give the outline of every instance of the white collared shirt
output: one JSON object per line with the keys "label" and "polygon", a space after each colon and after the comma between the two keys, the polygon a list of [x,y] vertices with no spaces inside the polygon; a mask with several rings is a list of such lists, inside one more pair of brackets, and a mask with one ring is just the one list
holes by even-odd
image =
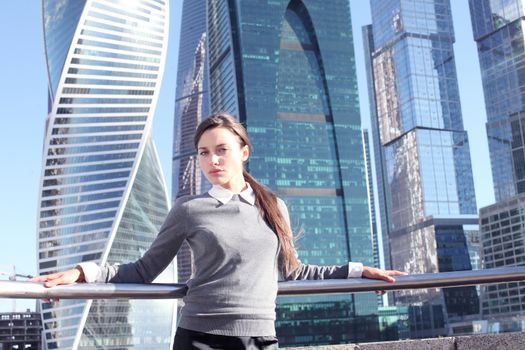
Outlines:
{"label": "white collared shirt", "polygon": [[[214,185],[208,192],[208,194],[219,201],[223,204],[228,203],[232,198],[235,193],[219,185]],[[238,194],[241,198],[250,204],[255,206],[255,193],[248,182],[247,184],[247,188],[242,191]]]}

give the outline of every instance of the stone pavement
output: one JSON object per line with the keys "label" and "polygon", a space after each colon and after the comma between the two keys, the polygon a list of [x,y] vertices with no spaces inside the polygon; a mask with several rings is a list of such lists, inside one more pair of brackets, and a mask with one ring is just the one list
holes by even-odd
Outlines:
{"label": "stone pavement", "polygon": [[465,336],[449,337],[430,339],[407,340],[390,342],[372,343],[341,345],[313,346],[289,348],[295,350],[525,350],[525,332],[519,332],[517,333],[487,334],[481,335]]}

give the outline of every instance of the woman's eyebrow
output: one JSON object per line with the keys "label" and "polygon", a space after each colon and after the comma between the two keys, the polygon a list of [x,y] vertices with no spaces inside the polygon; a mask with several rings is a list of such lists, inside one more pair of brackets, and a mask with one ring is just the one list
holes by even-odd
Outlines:
{"label": "woman's eyebrow", "polygon": [[[214,148],[228,146],[228,144],[226,143],[222,143],[220,144],[219,144],[213,147],[216,147]],[[201,149],[205,150],[208,148],[204,146],[201,147],[198,147],[198,150],[202,150]]]}

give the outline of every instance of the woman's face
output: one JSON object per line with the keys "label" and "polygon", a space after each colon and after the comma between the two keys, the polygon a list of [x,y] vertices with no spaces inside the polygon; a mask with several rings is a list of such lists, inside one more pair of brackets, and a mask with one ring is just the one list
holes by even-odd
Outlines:
{"label": "woman's face", "polygon": [[241,147],[240,138],[229,130],[225,128],[217,127],[208,130],[203,133],[198,142],[198,155],[200,168],[210,183],[214,185],[218,185],[237,193],[243,190],[245,186],[243,175],[243,163],[248,159],[249,153],[249,147],[246,145]]}

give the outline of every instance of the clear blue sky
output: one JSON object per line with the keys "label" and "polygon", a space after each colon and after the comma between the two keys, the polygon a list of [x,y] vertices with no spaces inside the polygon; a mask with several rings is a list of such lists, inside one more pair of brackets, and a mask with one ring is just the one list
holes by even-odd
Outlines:
{"label": "clear blue sky", "polygon": [[[2,50],[0,57],[0,116],[3,126],[0,141],[0,163],[3,169],[0,173],[0,221],[2,225],[0,229],[0,271],[9,271],[14,263],[20,273],[36,274],[36,254],[37,204],[41,167],[41,156],[45,121],[47,113],[47,81],[43,42],[40,0],[3,1],[0,16],[0,43]],[[476,47],[473,40],[467,0],[451,0],[453,12],[456,37],[455,49],[464,123],[469,135],[478,208],[491,204],[494,200],[485,128],[486,117]],[[167,183],[171,188],[171,160],[175,85],[181,9],[182,0],[171,1],[170,36],[166,69],[154,124],[154,135]],[[351,5],[363,127],[370,127],[369,112],[361,33],[361,26],[370,23],[369,5],[367,0],[352,0]],[[17,310],[34,309],[34,301],[17,300]],[[0,300],[0,312],[12,310],[12,300]]]}

